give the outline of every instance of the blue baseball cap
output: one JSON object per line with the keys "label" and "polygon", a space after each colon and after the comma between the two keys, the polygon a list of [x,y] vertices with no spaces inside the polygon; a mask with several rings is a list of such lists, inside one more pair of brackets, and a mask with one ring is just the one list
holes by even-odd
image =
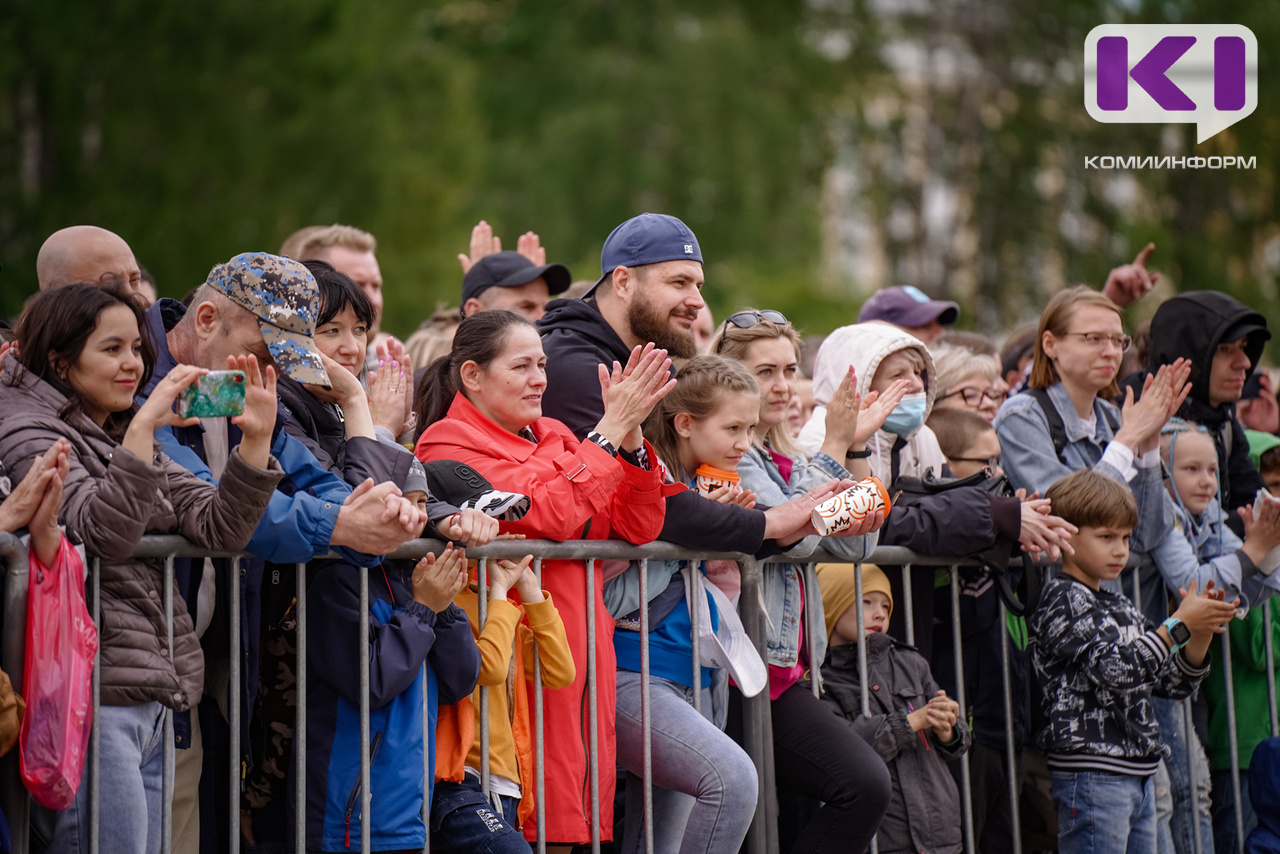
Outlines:
{"label": "blue baseball cap", "polygon": [[643,213],[624,222],[614,229],[604,243],[601,258],[602,276],[583,297],[590,295],[603,280],[619,266],[633,267],[675,260],[693,260],[701,264],[704,260],[694,233],[678,218],[666,214]]}

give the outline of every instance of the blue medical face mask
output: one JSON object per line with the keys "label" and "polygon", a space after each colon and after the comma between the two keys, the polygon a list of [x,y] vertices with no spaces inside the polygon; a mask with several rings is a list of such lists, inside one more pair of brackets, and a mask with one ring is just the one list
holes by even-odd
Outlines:
{"label": "blue medical face mask", "polygon": [[905,395],[886,420],[882,428],[887,431],[905,437],[909,435],[920,427],[924,423],[927,400],[927,394],[922,392]]}

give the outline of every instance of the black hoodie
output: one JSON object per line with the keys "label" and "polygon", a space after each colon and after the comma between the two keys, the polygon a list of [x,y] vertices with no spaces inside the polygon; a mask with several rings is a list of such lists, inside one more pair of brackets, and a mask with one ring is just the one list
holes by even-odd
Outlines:
{"label": "black hoodie", "polygon": [[[598,364],[626,363],[630,350],[601,314],[594,300],[558,299],[549,303],[547,312],[539,322],[547,364],[547,387],[543,397],[543,414],[563,421],[581,441],[595,426],[605,413],[598,372]],[[763,544],[765,521],[763,511],[710,502],[690,490],[668,496],[664,525],[660,538],[684,547],[717,551],[759,552]]]}
{"label": "black hoodie", "polygon": [[1248,456],[1248,444],[1243,429],[1237,421],[1235,403],[1210,405],[1210,377],[1214,355],[1219,344],[1240,338],[1239,332],[1252,327],[1246,347],[1252,369],[1257,364],[1266,341],[1270,338],[1265,317],[1228,295],[1213,291],[1195,291],[1177,295],[1165,301],[1156,312],[1151,325],[1146,369],[1127,376],[1121,385],[1133,388],[1136,400],[1140,395],[1145,376],[1180,357],[1192,360],[1191,391],[1178,413],[1180,417],[1203,424],[1213,435],[1219,459],[1222,505],[1228,512],[1228,524],[1239,534],[1243,526],[1233,510],[1253,502],[1257,490],[1265,484]]}

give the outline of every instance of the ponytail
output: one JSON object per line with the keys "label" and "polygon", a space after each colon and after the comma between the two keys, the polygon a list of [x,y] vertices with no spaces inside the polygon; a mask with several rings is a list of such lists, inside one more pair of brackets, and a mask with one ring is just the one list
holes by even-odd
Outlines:
{"label": "ponytail", "polygon": [[430,425],[444,418],[458,392],[463,390],[460,374],[460,367],[470,360],[485,369],[503,352],[510,331],[514,326],[527,325],[536,330],[536,326],[523,316],[509,310],[491,310],[464,317],[454,336],[451,352],[437,359],[428,366],[417,388],[413,406],[417,416],[415,442]]}

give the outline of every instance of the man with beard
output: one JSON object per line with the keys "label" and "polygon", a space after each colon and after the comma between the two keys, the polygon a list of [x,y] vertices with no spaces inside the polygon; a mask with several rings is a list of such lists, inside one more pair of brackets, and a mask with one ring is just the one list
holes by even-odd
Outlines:
{"label": "man with beard", "polygon": [[[633,347],[651,342],[677,359],[687,359],[697,354],[692,328],[704,304],[700,293],[704,280],[701,251],[693,232],[680,220],[670,215],[645,213],[621,223],[606,239],[602,253],[602,278],[580,299],[558,299],[549,303],[539,326],[547,359],[547,385],[542,401],[544,414],[564,422],[579,439],[585,439],[604,413],[597,365],[626,364]],[[785,543],[795,542],[808,522],[809,513],[821,498],[810,494],[764,511],[708,501],[688,490],[667,497],[666,521],[660,538],[692,549],[759,553],[766,541],[782,538]]]}

